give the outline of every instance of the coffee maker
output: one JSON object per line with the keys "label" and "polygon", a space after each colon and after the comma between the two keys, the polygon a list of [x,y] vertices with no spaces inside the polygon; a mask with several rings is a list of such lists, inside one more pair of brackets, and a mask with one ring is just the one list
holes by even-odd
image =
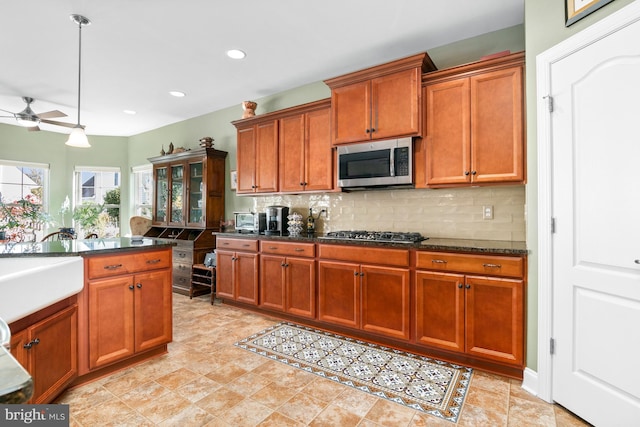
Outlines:
{"label": "coffee maker", "polygon": [[287,231],[289,208],[284,206],[267,206],[266,209],[266,218],[267,226],[265,231],[265,235],[272,235],[283,236],[288,234]]}

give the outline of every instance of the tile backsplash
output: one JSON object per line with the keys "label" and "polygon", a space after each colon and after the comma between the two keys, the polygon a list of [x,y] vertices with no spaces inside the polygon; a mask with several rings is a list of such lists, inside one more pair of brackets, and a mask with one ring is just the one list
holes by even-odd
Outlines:
{"label": "tile backsplash", "polygon": [[[252,211],[263,212],[267,206],[274,205],[288,206],[291,210],[299,213],[306,218],[310,206],[316,216],[325,208],[327,213],[322,215],[316,222],[317,233],[342,230],[353,230],[418,232],[427,237],[520,241],[525,241],[525,186],[512,186],[436,189],[423,190],[419,189],[365,191],[346,193],[335,193],[259,196],[254,197]],[[493,220],[483,220],[483,206],[493,206]]]}

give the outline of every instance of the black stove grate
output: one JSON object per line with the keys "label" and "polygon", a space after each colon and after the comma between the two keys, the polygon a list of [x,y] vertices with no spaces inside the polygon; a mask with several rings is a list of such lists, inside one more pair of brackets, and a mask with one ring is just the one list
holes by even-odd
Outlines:
{"label": "black stove grate", "polygon": [[327,233],[325,237],[333,239],[353,240],[357,240],[381,242],[406,243],[416,243],[427,239],[419,233],[413,232],[401,232],[379,231],[370,231],[357,230],[353,231],[336,231]]}

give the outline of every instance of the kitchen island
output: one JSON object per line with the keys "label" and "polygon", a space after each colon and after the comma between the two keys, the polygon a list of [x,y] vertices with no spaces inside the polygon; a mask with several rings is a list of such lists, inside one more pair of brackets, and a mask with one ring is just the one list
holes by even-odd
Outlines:
{"label": "kitchen island", "polygon": [[350,240],[326,236],[283,236],[231,233],[215,233],[217,241],[217,265],[216,296],[228,304],[272,314],[285,319],[394,347],[521,379],[524,371],[527,248],[523,242],[449,239],[429,239],[412,242]]}
{"label": "kitchen island", "polygon": [[[8,310],[12,335],[10,348],[13,356],[33,376],[34,392],[30,403],[49,403],[70,384],[85,382],[130,365],[166,352],[168,343],[172,340],[172,320],[171,263],[173,243],[154,239],[109,238],[99,239],[8,244],[0,245],[0,266],[6,266],[8,272],[0,276],[3,296],[25,304],[18,313]],[[41,297],[50,298],[47,303],[40,302]],[[63,286],[59,292],[53,292],[57,285]],[[38,300],[37,305],[28,303],[32,300]],[[62,266],[73,269],[61,271]]]}

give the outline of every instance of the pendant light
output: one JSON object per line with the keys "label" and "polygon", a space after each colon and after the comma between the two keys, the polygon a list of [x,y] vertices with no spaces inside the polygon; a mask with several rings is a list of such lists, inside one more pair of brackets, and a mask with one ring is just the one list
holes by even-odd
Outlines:
{"label": "pendant light", "polygon": [[79,25],[79,45],[78,78],[78,117],[76,126],[72,130],[66,143],[66,145],[74,147],[86,148],[90,147],[84,128],[80,123],[81,86],[81,53],[82,25],[90,25],[91,21],[87,18],[81,15],[73,14],[70,17],[72,21]]}

